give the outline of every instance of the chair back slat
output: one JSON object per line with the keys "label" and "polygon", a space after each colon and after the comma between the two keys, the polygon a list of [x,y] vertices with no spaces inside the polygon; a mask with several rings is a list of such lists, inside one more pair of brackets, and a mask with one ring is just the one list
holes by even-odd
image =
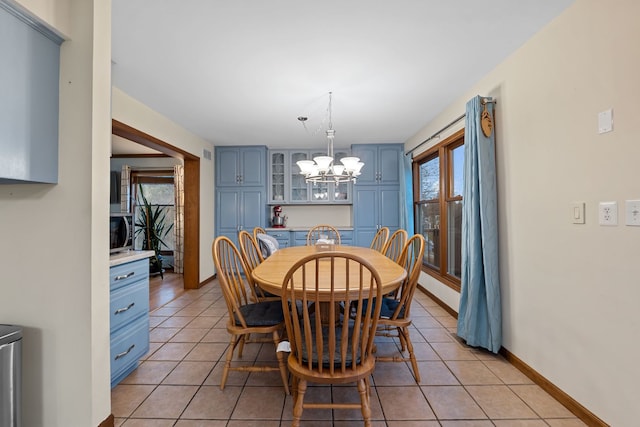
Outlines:
{"label": "chair back slat", "polygon": [[324,224],[320,224],[311,228],[307,234],[306,245],[315,245],[319,239],[324,238],[321,236],[327,236],[326,239],[332,239],[336,245],[341,245],[341,239],[339,231],[334,227],[330,225]]}
{"label": "chair back slat", "polygon": [[389,235],[389,227],[381,227],[377,232],[372,241],[370,248],[382,253],[387,242]]}
{"label": "chair back slat", "polygon": [[[300,260],[289,269],[283,282],[282,302],[287,332],[291,343],[292,355],[300,365],[319,374],[335,375],[356,369],[364,363],[372,363],[372,347],[381,307],[381,279],[374,267],[366,260],[356,255],[335,251],[314,253]],[[319,288],[318,281],[320,274],[330,274],[329,288]],[[337,283],[346,290],[336,291]],[[349,314],[352,305],[355,309]]]}
{"label": "chair back slat", "polygon": [[399,229],[392,234],[385,245],[383,252],[388,258],[396,262],[396,263],[400,263],[400,258],[404,247],[408,237],[407,231],[403,229]]}
{"label": "chair back slat", "polygon": [[258,241],[257,236],[257,234],[266,234],[266,232],[264,228],[257,226],[253,228],[252,234],[255,242],[257,242]]}

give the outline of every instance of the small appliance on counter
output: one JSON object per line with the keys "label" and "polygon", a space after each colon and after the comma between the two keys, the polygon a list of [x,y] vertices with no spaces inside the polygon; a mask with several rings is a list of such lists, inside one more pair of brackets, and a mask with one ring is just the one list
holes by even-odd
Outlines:
{"label": "small appliance on counter", "polygon": [[273,207],[273,211],[274,215],[271,222],[272,222],[272,227],[277,228],[284,228],[286,223],[287,217],[282,215],[282,208],[280,205],[276,205]]}

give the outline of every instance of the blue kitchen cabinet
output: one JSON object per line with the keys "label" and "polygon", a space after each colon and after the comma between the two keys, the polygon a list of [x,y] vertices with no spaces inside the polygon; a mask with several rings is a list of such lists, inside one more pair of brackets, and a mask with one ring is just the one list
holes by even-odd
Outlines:
{"label": "blue kitchen cabinet", "polygon": [[267,229],[265,233],[274,238],[278,241],[279,248],[283,248],[291,246],[291,231],[284,229]]}
{"label": "blue kitchen cabinet", "polygon": [[111,266],[110,271],[110,352],[111,388],[115,386],[138,366],[139,361],[149,350],[149,262],[148,257],[133,261]]}
{"label": "blue kitchen cabinet", "polygon": [[359,157],[365,164],[354,188],[353,195],[354,245],[368,247],[380,227],[387,226],[393,234],[400,226],[400,175],[402,168],[402,162],[403,148],[401,144],[388,144],[366,145],[354,144],[352,147],[353,155]]}
{"label": "blue kitchen cabinet", "polygon": [[215,149],[215,172],[216,176],[215,199],[215,236],[225,235],[238,245],[237,235],[240,230],[246,230],[250,232],[257,226],[264,227],[268,214],[266,176],[267,150],[265,146],[250,146],[240,147],[220,146]]}
{"label": "blue kitchen cabinet", "polygon": [[365,164],[361,171],[361,175],[357,179],[357,185],[400,185],[401,162],[403,149],[403,144],[354,144],[352,147],[353,156],[358,157]]}
{"label": "blue kitchen cabinet", "polygon": [[216,169],[215,174],[217,187],[240,187],[264,186],[267,174],[266,170],[267,152],[266,146],[245,146],[241,147],[229,146],[219,146],[215,148],[215,155]]}

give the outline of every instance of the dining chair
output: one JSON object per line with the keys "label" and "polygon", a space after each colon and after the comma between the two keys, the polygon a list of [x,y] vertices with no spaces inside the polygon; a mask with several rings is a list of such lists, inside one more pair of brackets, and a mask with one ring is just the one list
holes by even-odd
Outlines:
{"label": "dining chair", "polygon": [[370,248],[382,253],[385,245],[387,241],[389,234],[389,229],[390,228],[386,227],[379,228],[372,241]]}
{"label": "dining chair", "polygon": [[406,242],[408,237],[408,233],[403,229],[399,229],[395,231],[387,241],[382,251],[387,257],[398,263],[399,263],[401,254]]}
{"label": "dining chair", "polygon": [[405,268],[407,275],[396,293],[382,298],[382,306],[376,335],[381,336],[399,338],[402,352],[408,349],[409,359],[402,356],[386,357],[377,357],[377,361],[384,362],[403,362],[410,361],[416,382],[420,383],[420,376],[417,362],[410,337],[409,328],[412,322],[410,316],[410,308],[417,285],[425,249],[425,241],[423,235],[416,234],[408,240],[403,248],[400,258],[400,264]]}
{"label": "dining chair", "polygon": [[281,303],[275,300],[254,302],[250,302],[251,297],[256,298],[251,289],[248,291],[243,275],[246,277],[247,268],[238,250],[230,239],[225,236],[219,236],[214,241],[212,247],[212,254],[218,277],[219,282],[228,310],[227,330],[231,336],[221,381],[220,388],[224,389],[230,370],[249,372],[279,371],[286,393],[289,394],[288,377],[284,358],[281,352],[276,352],[279,367],[254,365],[246,366],[232,366],[233,353],[238,347],[238,357],[242,358],[243,347],[247,338],[250,334],[272,334],[272,340],[262,340],[258,342],[267,342],[272,341],[276,348],[280,342],[280,332],[284,327],[284,317]]}
{"label": "dining chair", "polygon": [[278,296],[268,293],[262,290],[253,279],[251,275],[252,271],[261,263],[264,261],[262,254],[258,247],[257,243],[251,234],[245,230],[241,230],[238,234],[238,238],[241,254],[247,268],[247,274],[246,278],[249,285],[253,288],[257,301],[264,301],[268,299],[275,300],[280,300]]}
{"label": "dining chair", "polygon": [[[298,427],[304,409],[360,409],[366,426],[370,426],[371,409],[370,402],[370,377],[375,367],[375,356],[371,353],[381,306],[381,276],[368,261],[356,255],[337,251],[313,253],[298,261],[288,270],[283,281],[282,296],[282,307],[285,317],[286,331],[290,341],[291,350],[287,364],[293,380],[292,387],[294,401],[292,426]],[[308,382],[324,384],[342,384],[356,382],[360,403],[334,402],[304,402]],[[321,264],[330,268],[321,278],[330,277],[331,283],[339,282],[346,290],[329,292],[318,285],[318,272]],[[355,306],[352,316],[344,316],[340,307]],[[365,304],[365,298],[373,298],[376,304]],[[314,310],[321,304],[325,305],[326,309]]]}
{"label": "dining chair", "polygon": [[339,231],[334,227],[330,225],[323,224],[319,224],[311,228],[307,234],[306,245],[315,245],[319,239],[326,239],[333,240],[334,244],[341,245],[341,240]]}
{"label": "dining chair", "polygon": [[266,232],[264,228],[257,226],[253,228],[252,234],[255,241],[258,242],[257,235],[258,234],[266,234]]}

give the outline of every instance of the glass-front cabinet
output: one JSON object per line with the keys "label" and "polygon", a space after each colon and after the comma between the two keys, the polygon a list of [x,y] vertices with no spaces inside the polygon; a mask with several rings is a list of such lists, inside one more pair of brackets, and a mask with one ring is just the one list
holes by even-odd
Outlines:
{"label": "glass-front cabinet", "polygon": [[[269,199],[271,204],[315,204],[330,203],[351,204],[352,183],[307,183],[296,162],[300,160],[311,160],[317,156],[327,155],[325,151],[318,150],[270,150],[269,155],[270,162],[269,167]],[[336,162],[350,154],[344,151],[335,151]]]}

